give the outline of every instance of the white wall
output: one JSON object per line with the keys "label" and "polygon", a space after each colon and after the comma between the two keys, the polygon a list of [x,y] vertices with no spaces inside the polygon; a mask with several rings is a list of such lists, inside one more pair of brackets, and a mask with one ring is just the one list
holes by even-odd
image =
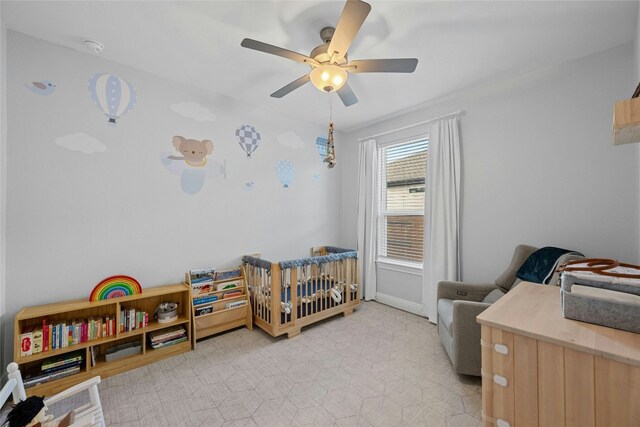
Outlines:
{"label": "white wall", "polygon": [[[208,266],[221,267],[239,264],[242,254],[259,252],[272,261],[308,256],[310,246],[338,243],[339,186],[342,165],[328,171],[314,145],[317,136],[326,136],[326,128],[259,110],[232,99],[188,87],[99,58],[8,31],[8,102],[9,106],[7,220],[7,314],[10,319],[20,307],[89,296],[94,285],[113,274],[128,274],[138,279],[144,287],[181,282],[187,269]],[[200,192],[191,196],[180,189],[180,177],[168,172],[160,161],[162,152],[173,152],[172,136],[214,140],[215,150],[208,160],[227,163],[227,178],[209,178]],[[113,127],[108,127],[106,118],[89,97],[88,80],[93,73],[115,73],[131,83],[138,92],[138,104]],[[100,140],[108,150],[87,155],[55,145],[54,138],[81,131]],[[235,129],[243,124],[252,124],[262,133],[262,143],[249,161],[236,141]],[[214,122],[199,122],[174,113],[169,105],[193,100],[209,108],[217,117]],[[284,190],[275,173],[275,163],[281,159],[295,161],[296,176],[290,188]],[[57,86],[53,95],[41,97],[24,86],[43,79],[52,80]],[[305,145],[295,150],[276,141],[278,134],[294,131]],[[336,134],[337,151],[341,151],[342,134]],[[245,182],[255,181],[255,189],[247,192]],[[11,351],[10,340],[4,339],[5,351]],[[4,326],[10,336],[11,324]]]}
{"label": "white wall", "polygon": [[421,296],[422,294],[422,270],[410,267],[395,265],[388,263],[378,262],[376,265],[376,284],[377,286],[375,299],[380,302],[410,312],[417,314],[422,314]]}
{"label": "white wall", "polygon": [[[6,311],[5,292],[6,286],[6,152],[7,130],[6,93],[6,29],[0,16],[0,343],[2,343],[3,335],[3,326],[6,321],[5,313]],[[0,367],[4,367],[8,364],[4,357],[3,352],[0,352]],[[3,369],[0,377],[4,378],[5,374],[5,370]]]}
{"label": "white wall", "polygon": [[[342,152],[352,165],[357,165],[357,139],[432,118],[461,109],[468,113],[462,119],[462,203],[461,234],[463,279],[471,281],[493,281],[508,264],[515,245],[521,242],[539,246],[550,245],[580,250],[589,256],[604,256],[632,262],[639,262],[638,233],[639,203],[638,144],[614,147],[611,142],[612,107],[616,99],[628,97],[632,68],[632,48],[630,44],[515,80],[501,82],[468,90],[464,94],[361,129],[348,135],[350,143]],[[356,239],[356,166],[346,170],[342,197],[343,246],[354,246]],[[420,303],[420,296],[402,279],[387,279],[392,282],[393,296]]]}

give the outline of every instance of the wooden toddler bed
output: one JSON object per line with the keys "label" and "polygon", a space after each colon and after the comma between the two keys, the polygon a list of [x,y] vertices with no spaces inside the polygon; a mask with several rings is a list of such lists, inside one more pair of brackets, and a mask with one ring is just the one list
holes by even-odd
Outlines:
{"label": "wooden toddler bed", "polygon": [[357,252],[329,246],[312,248],[312,257],[274,263],[251,256],[244,256],[243,260],[248,288],[250,292],[254,323],[272,336],[278,336],[286,333],[289,338],[299,334],[302,327],[331,316],[341,313],[346,316],[351,314],[360,301]]}

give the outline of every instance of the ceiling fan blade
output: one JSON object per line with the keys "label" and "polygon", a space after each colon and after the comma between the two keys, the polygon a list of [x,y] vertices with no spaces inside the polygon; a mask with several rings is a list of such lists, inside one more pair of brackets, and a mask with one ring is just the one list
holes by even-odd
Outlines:
{"label": "ceiling fan blade", "polygon": [[404,73],[412,73],[415,69],[419,60],[415,58],[400,58],[398,59],[384,59],[362,60],[358,60],[350,61],[346,67],[351,73],[387,72]]}
{"label": "ceiling fan blade", "polygon": [[318,62],[312,58],[302,54],[279,47],[248,38],[244,38],[241,43],[241,46],[247,48],[271,54],[279,56],[299,62],[311,65],[318,65]]}
{"label": "ceiling fan blade", "polygon": [[332,63],[336,63],[344,57],[354,38],[364,22],[372,7],[368,3],[358,0],[347,0],[330,43],[327,53],[330,55]]}
{"label": "ceiling fan blade", "polygon": [[277,98],[281,98],[291,92],[309,82],[311,77],[307,74],[296,80],[288,84],[275,92],[271,94],[271,97]]}
{"label": "ceiling fan blade", "polygon": [[341,89],[336,92],[340,98],[345,106],[350,106],[358,102],[358,100],[356,96],[351,88],[348,83],[345,83]]}

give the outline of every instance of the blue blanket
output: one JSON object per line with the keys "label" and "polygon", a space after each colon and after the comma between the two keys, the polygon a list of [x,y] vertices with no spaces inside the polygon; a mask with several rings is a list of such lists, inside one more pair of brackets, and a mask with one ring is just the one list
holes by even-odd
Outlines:
{"label": "blue blanket", "polygon": [[556,268],[559,258],[563,255],[569,253],[573,253],[577,255],[585,256],[578,252],[560,248],[552,247],[544,247],[531,254],[516,273],[516,277],[524,281],[547,284]]}
{"label": "blue blanket", "polygon": [[[334,285],[334,281],[330,279],[319,279],[317,280],[310,280],[304,283],[297,285],[297,297],[301,298],[309,296],[310,297],[317,293],[320,290],[327,291],[331,289]],[[291,302],[291,290],[289,286],[285,292],[281,292],[281,302]]]}

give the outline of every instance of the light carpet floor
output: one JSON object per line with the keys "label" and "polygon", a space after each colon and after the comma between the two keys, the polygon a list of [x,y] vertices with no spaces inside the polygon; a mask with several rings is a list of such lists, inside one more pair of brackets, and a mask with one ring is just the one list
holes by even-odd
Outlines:
{"label": "light carpet floor", "polygon": [[[352,316],[332,318],[303,329],[301,335],[292,339],[271,337],[258,328],[251,332],[244,328],[199,341],[194,351],[102,380],[100,391],[107,426],[405,426],[481,426],[481,384],[479,378],[457,376],[437,336],[436,327],[423,318],[374,302],[364,302]],[[54,414],[62,414],[78,402],[69,402],[51,409]]]}

